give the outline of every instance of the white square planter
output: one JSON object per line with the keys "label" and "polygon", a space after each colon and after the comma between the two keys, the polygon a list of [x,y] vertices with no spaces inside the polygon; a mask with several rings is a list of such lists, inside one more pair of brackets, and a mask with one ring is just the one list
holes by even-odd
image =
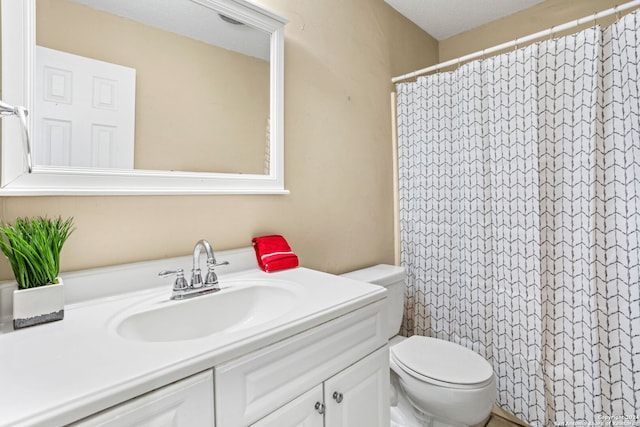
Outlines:
{"label": "white square planter", "polygon": [[13,299],[13,319],[14,329],[17,329],[64,319],[64,290],[61,278],[57,278],[58,283],[50,285],[20,290],[14,290]]}

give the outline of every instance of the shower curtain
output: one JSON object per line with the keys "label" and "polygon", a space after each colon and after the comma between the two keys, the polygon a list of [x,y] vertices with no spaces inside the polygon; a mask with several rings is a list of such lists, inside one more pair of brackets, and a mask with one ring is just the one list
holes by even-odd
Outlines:
{"label": "shower curtain", "polygon": [[448,339],[481,353],[492,365],[498,380],[498,405],[535,426],[572,425],[640,425],[640,16],[635,11],[606,29],[595,27],[570,36],[549,40],[495,57],[462,65],[457,70],[419,78],[417,82],[398,84],[399,179],[402,263],[407,271],[407,299],[402,332]]}

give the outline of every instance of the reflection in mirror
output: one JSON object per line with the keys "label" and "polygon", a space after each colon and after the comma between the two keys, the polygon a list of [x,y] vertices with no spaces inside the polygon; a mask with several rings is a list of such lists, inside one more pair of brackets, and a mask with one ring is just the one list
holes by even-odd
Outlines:
{"label": "reflection in mirror", "polygon": [[35,123],[35,166],[47,166],[257,174],[269,174],[270,34],[234,20],[193,0],[158,1],[154,0],[36,0],[36,52]]}

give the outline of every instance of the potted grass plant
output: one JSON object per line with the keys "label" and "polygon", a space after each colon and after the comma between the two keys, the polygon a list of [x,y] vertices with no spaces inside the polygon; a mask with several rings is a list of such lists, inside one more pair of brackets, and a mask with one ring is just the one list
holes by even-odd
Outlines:
{"label": "potted grass plant", "polygon": [[18,289],[14,291],[13,306],[13,321],[15,329],[63,319],[64,315],[64,299],[62,279],[58,276],[60,265],[60,253],[64,244],[72,231],[73,219],[49,218],[39,217],[35,218],[19,218],[12,224],[3,224],[0,228],[0,248],[9,261],[16,281]]}

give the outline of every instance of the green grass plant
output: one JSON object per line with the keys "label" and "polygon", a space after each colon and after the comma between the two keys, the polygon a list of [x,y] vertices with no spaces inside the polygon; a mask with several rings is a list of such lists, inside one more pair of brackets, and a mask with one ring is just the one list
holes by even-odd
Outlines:
{"label": "green grass plant", "polygon": [[12,224],[3,224],[0,228],[0,248],[9,261],[19,289],[24,289],[48,285],[55,283],[60,267],[60,253],[65,242],[73,230],[73,218],[63,220],[59,217],[54,219],[38,217],[36,218],[19,218]]}

